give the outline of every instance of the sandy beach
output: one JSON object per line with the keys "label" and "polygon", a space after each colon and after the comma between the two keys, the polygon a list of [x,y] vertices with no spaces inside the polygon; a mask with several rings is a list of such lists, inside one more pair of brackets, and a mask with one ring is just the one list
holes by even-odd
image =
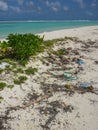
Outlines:
{"label": "sandy beach", "polygon": [[67,29],[55,31],[49,32],[45,32],[39,35],[43,36],[44,34],[45,38],[44,36],[45,40],[49,40],[57,38],[64,38],[65,36],[72,37],[79,37],[79,39],[84,40],[90,39],[93,40],[97,39],[98,33],[98,26],[90,26],[86,27],[83,27],[71,29]]}
{"label": "sandy beach", "polygon": [[[30,67],[30,66],[38,68],[38,72],[34,75],[30,75],[27,80],[23,84],[19,85],[15,85],[13,89],[5,88],[0,91],[0,96],[4,97],[0,104],[0,130],[98,130],[98,26],[87,26],[89,27],[84,27],[71,29],[67,29],[49,32],[45,32],[39,35],[46,40],[59,39],[55,45],[51,48],[42,53],[37,56],[36,61],[31,57],[26,67]],[[9,83],[12,82],[13,75],[9,73],[0,73],[0,79]],[[58,50],[62,50],[63,55],[58,55]],[[66,38],[63,41],[62,38]]]}

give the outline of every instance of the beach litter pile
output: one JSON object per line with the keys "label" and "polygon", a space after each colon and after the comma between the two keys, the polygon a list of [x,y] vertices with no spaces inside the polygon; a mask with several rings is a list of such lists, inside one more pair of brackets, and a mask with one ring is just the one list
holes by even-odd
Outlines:
{"label": "beach litter pile", "polygon": [[[47,55],[43,54],[45,55],[38,57],[38,59],[42,58],[43,59],[37,62],[39,63],[40,61],[40,65],[36,65],[34,66],[34,62],[30,62],[32,66],[35,67],[37,66],[39,71],[36,71],[36,74],[31,73],[28,77],[28,81],[24,82],[20,85],[16,85],[17,88],[18,86],[22,96],[18,97],[16,94],[17,89],[12,88],[15,94],[15,95],[11,96],[10,94],[10,100],[8,96],[7,98],[9,99],[7,104],[5,103],[6,101],[6,97],[1,103],[2,107],[0,109],[0,115],[1,113],[0,120],[0,129],[3,130],[9,130],[13,129],[15,130],[19,129],[24,130],[60,130],[58,129],[65,130],[70,130],[70,126],[71,124],[69,120],[67,119],[68,115],[73,115],[74,111],[76,111],[76,107],[77,103],[75,105],[74,102],[74,98],[72,98],[76,95],[80,96],[81,94],[81,99],[83,99],[83,95],[88,94],[93,94],[98,95],[98,91],[94,86],[94,82],[90,81],[88,77],[86,81],[85,77],[81,77],[86,74],[85,69],[89,69],[87,71],[91,69],[89,68],[88,67],[88,62],[84,54],[88,54],[91,53],[87,51],[90,49],[84,50],[89,47],[91,47],[95,44],[90,41],[90,45],[83,42],[80,42],[82,47],[78,48],[78,44],[73,41],[75,47],[73,48],[71,47],[69,42],[64,41],[59,44],[54,46],[54,48],[47,52]],[[18,105],[16,105],[9,101],[9,100],[16,101]],[[3,64],[3,67],[10,64],[1,63],[1,68]],[[74,116],[76,120],[76,112]],[[3,95],[5,94],[1,92],[2,96]]]}

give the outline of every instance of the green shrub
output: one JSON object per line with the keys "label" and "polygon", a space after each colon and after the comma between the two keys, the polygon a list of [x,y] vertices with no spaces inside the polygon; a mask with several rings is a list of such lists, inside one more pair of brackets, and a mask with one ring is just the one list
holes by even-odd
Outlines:
{"label": "green shrub", "polygon": [[4,70],[0,68],[0,75],[3,71]]}
{"label": "green shrub", "polygon": [[10,47],[9,46],[8,42],[4,41],[1,43],[0,44],[0,52],[1,56],[5,56],[6,55],[7,56],[11,54],[12,52],[12,48]]}
{"label": "green shrub", "polygon": [[25,70],[25,72],[27,75],[34,74],[35,74],[36,71],[37,73],[38,69],[36,68],[29,67],[29,68]]}
{"label": "green shrub", "polygon": [[40,38],[39,36],[31,34],[10,34],[7,39],[9,44],[9,46],[13,48],[13,54],[15,58],[21,62],[25,61],[30,57],[28,56],[35,55],[38,51],[39,53],[39,51],[41,47],[43,42],[43,38]]}
{"label": "green shrub", "polygon": [[19,79],[14,79],[14,83],[18,85],[22,83],[22,81],[21,83]]}
{"label": "green shrub", "polygon": [[5,70],[8,72],[12,71],[12,68],[10,66],[6,66]]}
{"label": "green shrub", "polygon": [[21,76],[17,78],[21,81],[23,81],[27,80],[27,77],[26,76]]}
{"label": "green shrub", "polygon": [[23,71],[22,68],[15,68],[17,69],[12,71],[15,73],[24,73],[24,69]]}
{"label": "green shrub", "polygon": [[12,89],[14,86],[15,85],[9,85],[6,87]]}
{"label": "green shrub", "polygon": [[57,55],[62,55],[66,54],[65,50],[61,49],[56,51],[53,53]]}
{"label": "green shrub", "polygon": [[44,44],[45,48],[53,46],[56,42],[55,38],[54,40],[50,40],[44,41]]}
{"label": "green shrub", "polygon": [[0,104],[1,102],[3,99],[4,98],[0,96]]}
{"label": "green shrub", "polygon": [[4,89],[6,87],[6,83],[2,82],[0,82],[0,89]]}
{"label": "green shrub", "polygon": [[25,80],[27,80],[27,77],[25,76],[22,76],[18,77],[18,79],[14,79],[14,83],[20,85],[18,84],[24,83]]}

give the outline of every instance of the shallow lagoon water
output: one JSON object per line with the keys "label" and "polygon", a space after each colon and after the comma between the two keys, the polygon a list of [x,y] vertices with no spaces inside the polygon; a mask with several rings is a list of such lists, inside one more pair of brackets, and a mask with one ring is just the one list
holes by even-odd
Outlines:
{"label": "shallow lagoon water", "polygon": [[9,34],[14,33],[34,33],[32,34],[47,32],[55,30],[65,29],[72,28],[87,26],[91,26],[98,25],[98,21],[1,21],[0,24],[0,39],[6,38]]}

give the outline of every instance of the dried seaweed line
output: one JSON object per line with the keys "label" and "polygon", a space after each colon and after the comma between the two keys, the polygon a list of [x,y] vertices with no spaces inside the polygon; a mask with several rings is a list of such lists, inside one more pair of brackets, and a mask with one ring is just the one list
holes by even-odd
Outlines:
{"label": "dried seaweed line", "polygon": [[44,99],[49,98],[49,95],[45,95],[41,97],[41,99],[33,101],[32,103],[32,101],[27,104],[23,106],[10,107],[11,109],[16,110],[21,109],[25,109],[25,108],[35,104],[38,103],[42,102]]}
{"label": "dried seaweed line", "polygon": [[42,125],[43,129],[44,130],[50,130],[49,125],[55,118],[55,117],[58,113],[58,111],[54,111],[56,112],[46,121],[45,125]]}

